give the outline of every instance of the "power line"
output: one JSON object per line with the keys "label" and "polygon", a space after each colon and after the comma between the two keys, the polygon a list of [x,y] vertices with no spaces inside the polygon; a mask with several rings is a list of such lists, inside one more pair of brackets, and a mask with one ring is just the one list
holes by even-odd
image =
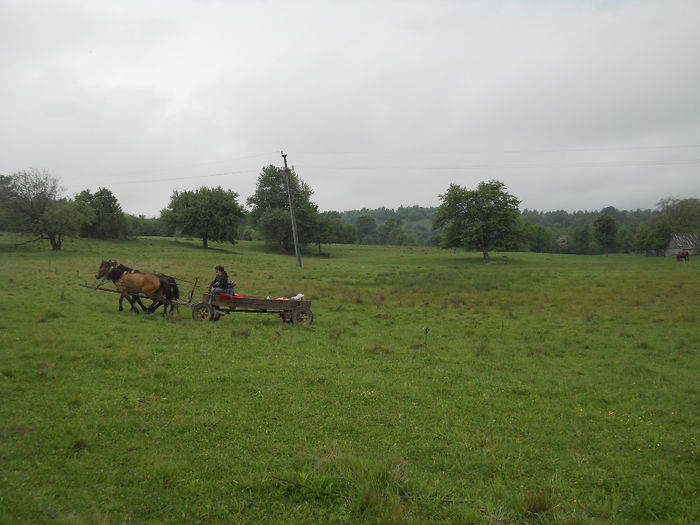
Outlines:
{"label": "power line", "polygon": [[143,180],[119,181],[110,182],[110,184],[118,185],[119,184],[136,184],[140,183],[163,182],[192,179],[206,178],[224,176],[257,172],[257,170],[239,170],[237,171],[232,171],[210,174],[186,176],[182,177],[170,177],[158,179],[150,179],[146,181]]}
{"label": "power line", "polygon": [[349,166],[329,166],[309,164],[304,164],[305,168],[313,168],[331,171],[336,170],[340,171],[365,170],[373,171],[382,170],[396,170],[453,171],[477,169],[558,169],[585,168],[600,168],[662,166],[687,165],[691,166],[700,165],[700,159],[670,159],[666,160],[632,161],[612,161],[565,163],[491,163],[465,164],[452,166],[412,165],[392,165],[370,166],[363,165]]}
{"label": "power line", "polygon": [[[428,165],[418,166],[414,164],[410,165],[382,165],[372,166],[366,165],[344,166],[336,166],[316,165],[312,163],[305,163],[304,167],[334,171],[371,170],[369,171],[386,170],[429,170],[448,171],[478,169],[536,169],[551,168],[556,169],[634,167],[678,165],[700,165],[700,158],[690,159],[638,160],[603,161],[548,163],[487,163],[465,164],[450,166],[444,166]],[[161,182],[233,175],[257,172],[259,170],[238,170],[178,177],[169,177],[157,179],[151,179],[146,182]],[[117,181],[111,184],[133,184],[145,181],[141,180]]]}
{"label": "power line", "polygon": [[[376,165],[361,164],[352,166],[328,165],[303,162],[305,169],[320,169],[326,172],[369,171],[455,171],[488,170],[555,169],[561,170],[576,169],[608,169],[638,167],[693,166],[700,165],[700,158],[673,158],[675,159],[623,160],[564,162],[484,162],[449,165],[390,164]],[[258,169],[244,169],[202,174],[144,180],[145,179],[116,180],[120,175],[112,175],[109,185],[156,183],[258,173]],[[626,148],[594,149],[511,150],[511,152],[521,152],[606,151],[679,149],[688,148],[700,148],[700,145],[678,145],[674,146],[643,146]],[[259,154],[235,159],[195,163],[174,168],[164,168],[155,170],[126,172],[122,175],[154,173],[208,164],[249,159],[264,156]],[[364,154],[381,155],[404,155],[398,152],[336,152],[332,153],[318,153],[305,155],[343,155],[347,154],[360,155]],[[416,152],[425,155],[448,155],[452,152]]]}
{"label": "power line", "polygon": [[144,174],[153,173],[173,171],[201,166],[205,165],[227,163],[231,163],[254,158],[269,157],[276,155],[276,152],[265,152],[267,153],[262,153],[233,158],[217,160],[196,162],[165,167],[147,170],[131,170],[126,172],[122,172],[110,174],[111,176]]}
{"label": "power line", "polygon": [[700,144],[684,144],[682,145],[662,145],[606,147],[567,147],[545,148],[513,148],[470,150],[454,150],[398,151],[370,151],[366,150],[344,151],[311,151],[301,152],[298,156],[313,155],[364,155],[373,156],[396,155],[402,156],[409,153],[412,155],[470,155],[493,154],[520,153],[554,153],[571,152],[626,151],[687,149],[700,148]]}

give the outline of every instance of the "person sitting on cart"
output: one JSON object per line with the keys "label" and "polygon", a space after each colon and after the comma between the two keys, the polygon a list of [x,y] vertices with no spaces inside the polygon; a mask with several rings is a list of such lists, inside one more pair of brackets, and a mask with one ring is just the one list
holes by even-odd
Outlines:
{"label": "person sitting on cart", "polygon": [[216,275],[214,279],[209,283],[209,287],[210,293],[224,293],[231,294],[231,288],[228,276],[223,266],[221,265],[215,265]]}

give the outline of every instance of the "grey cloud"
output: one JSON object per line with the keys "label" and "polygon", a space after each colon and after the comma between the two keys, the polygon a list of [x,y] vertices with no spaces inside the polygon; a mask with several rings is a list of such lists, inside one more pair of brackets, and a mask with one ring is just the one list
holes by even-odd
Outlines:
{"label": "grey cloud", "polygon": [[272,2],[61,2],[0,2],[0,65],[4,73],[0,88],[0,173],[36,166],[60,176],[71,192],[105,185],[114,191],[126,211],[153,215],[166,205],[172,190],[218,184],[247,196],[254,191],[257,175],[265,164],[280,164],[279,149],[285,149],[300,176],[311,185],[322,210],[435,203],[450,182],[471,186],[490,178],[503,180],[528,208],[596,209],[610,204],[622,208],[653,207],[661,196],[698,196],[697,170],[700,163],[700,69],[700,6],[692,1],[598,2],[388,2],[372,3]]}

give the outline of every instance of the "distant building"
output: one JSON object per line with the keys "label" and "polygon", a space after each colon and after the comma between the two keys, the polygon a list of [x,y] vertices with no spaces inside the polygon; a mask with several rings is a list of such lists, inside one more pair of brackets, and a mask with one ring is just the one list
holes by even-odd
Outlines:
{"label": "distant building", "polygon": [[665,256],[676,256],[680,250],[687,250],[691,256],[696,254],[697,237],[697,233],[679,233],[677,234],[672,234],[671,238],[665,250]]}

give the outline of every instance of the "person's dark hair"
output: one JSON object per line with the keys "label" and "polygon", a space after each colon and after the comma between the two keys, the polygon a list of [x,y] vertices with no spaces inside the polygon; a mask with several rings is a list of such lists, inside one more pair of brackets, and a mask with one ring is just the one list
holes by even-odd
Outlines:
{"label": "person's dark hair", "polygon": [[224,271],[224,267],[221,265],[216,265],[215,268],[215,270],[218,270],[223,272]]}

